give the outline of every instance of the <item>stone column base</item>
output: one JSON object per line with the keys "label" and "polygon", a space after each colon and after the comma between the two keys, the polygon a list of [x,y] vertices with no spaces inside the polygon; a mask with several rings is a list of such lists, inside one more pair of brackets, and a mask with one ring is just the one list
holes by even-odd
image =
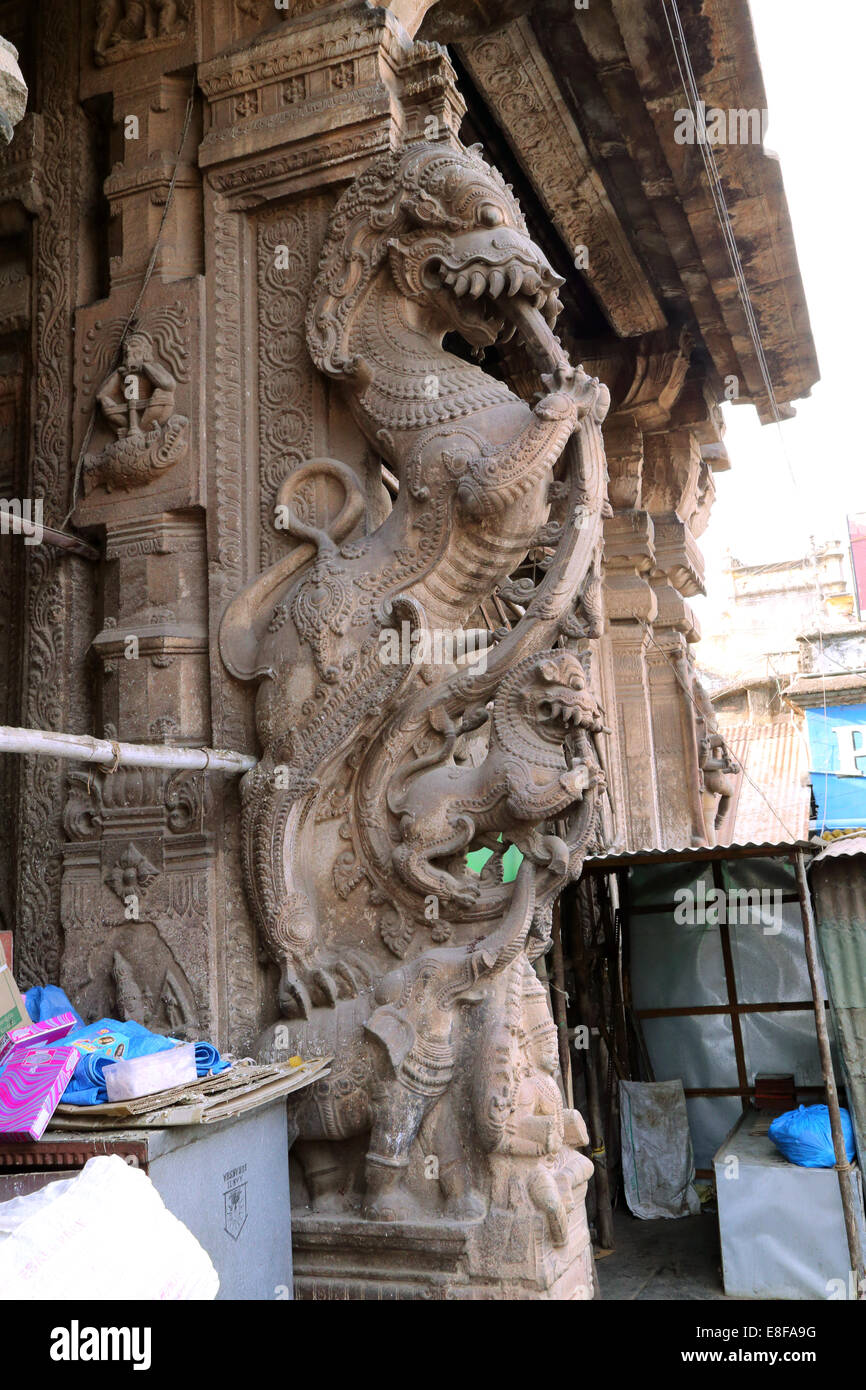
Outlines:
{"label": "stone column base", "polygon": [[294,1295],[298,1300],[589,1300],[597,1295],[594,1264],[583,1202],[571,1213],[567,1243],[559,1248],[551,1246],[543,1220],[535,1211],[493,1209],[485,1219],[475,1222],[376,1223],[354,1217],[317,1214],[303,1209],[292,1214]]}

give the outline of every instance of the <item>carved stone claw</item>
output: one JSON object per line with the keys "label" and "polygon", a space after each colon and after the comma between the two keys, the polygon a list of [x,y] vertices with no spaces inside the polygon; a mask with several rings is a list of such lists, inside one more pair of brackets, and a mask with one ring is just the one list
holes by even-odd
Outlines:
{"label": "carved stone claw", "polygon": [[454,903],[459,906],[466,907],[472,907],[477,901],[481,891],[481,884],[470,880],[460,883],[451,896]]}
{"label": "carved stone claw", "polygon": [[343,960],[335,967],[335,973],[346,986],[350,994],[354,995],[361,991],[369,981],[362,973],[358,967],[352,963]]}
{"label": "carved stone claw", "polygon": [[278,1006],[282,1017],[297,1017],[305,1019],[309,1018],[313,1007],[309,992],[297,974],[288,965],[283,972],[278,991]]}
{"label": "carved stone claw", "polygon": [[339,960],[328,958],[303,972],[286,965],[280,984],[278,997],[281,1016],[308,1019],[315,1008],[334,1008],[340,998],[355,997],[371,983],[372,978],[369,966],[354,954]]}
{"label": "carved stone claw", "polygon": [[316,987],[326,1007],[335,1007],[339,996],[339,991],[337,982],[331,971],[318,966],[311,974],[311,981]]}

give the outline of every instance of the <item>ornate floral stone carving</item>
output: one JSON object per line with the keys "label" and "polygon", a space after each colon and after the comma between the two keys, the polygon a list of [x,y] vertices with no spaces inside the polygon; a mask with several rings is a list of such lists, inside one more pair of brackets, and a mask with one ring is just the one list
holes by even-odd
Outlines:
{"label": "ornate floral stone carving", "polygon": [[131,894],[137,897],[144,894],[148,886],[158,875],[158,871],[142,852],[131,841],[105,878],[122,902]]}

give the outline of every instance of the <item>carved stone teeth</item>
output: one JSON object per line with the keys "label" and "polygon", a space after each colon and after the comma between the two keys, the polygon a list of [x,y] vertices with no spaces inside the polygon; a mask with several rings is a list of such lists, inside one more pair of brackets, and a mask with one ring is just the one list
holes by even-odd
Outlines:
{"label": "carved stone teeth", "polygon": [[550,291],[547,296],[545,303],[541,306],[542,313],[550,327],[553,327],[557,317],[563,307],[561,302],[554,291]]}
{"label": "carved stone teeth", "polygon": [[488,291],[491,297],[495,299],[499,297],[506,285],[506,277],[503,271],[499,269],[494,269],[490,274],[488,286]]}
{"label": "carved stone teeth", "polygon": [[453,286],[456,280],[457,276],[456,272],[444,268],[441,273],[441,280],[448,286]]}
{"label": "carved stone teeth", "polygon": [[542,285],[540,277],[533,271],[529,270],[524,275],[522,287],[524,293],[528,296],[534,296],[541,291]]}
{"label": "carved stone teeth", "polygon": [[514,337],[516,330],[516,325],[513,323],[507,323],[501,335],[500,342],[503,344],[507,343]]}
{"label": "carved stone teeth", "polygon": [[508,283],[508,293],[509,297],[513,297],[521,288],[523,284],[524,274],[523,269],[517,265],[512,265],[507,269]]}
{"label": "carved stone teeth", "polygon": [[547,303],[547,294],[541,289],[535,296],[533,302],[533,306],[535,309],[540,311],[544,309]]}
{"label": "carved stone teeth", "polygon": [[455,297],[460,298],[466,293],[470,285],[470,275],[466,272],[461,272],[457,277],[453,285],[453,290]]}
{"label": "carved stone teeth", "polygon": [[469,291],[470,298],[477,299],[483,294],[487,287],[487,281],[486,276],[479,270],[472,272]]}

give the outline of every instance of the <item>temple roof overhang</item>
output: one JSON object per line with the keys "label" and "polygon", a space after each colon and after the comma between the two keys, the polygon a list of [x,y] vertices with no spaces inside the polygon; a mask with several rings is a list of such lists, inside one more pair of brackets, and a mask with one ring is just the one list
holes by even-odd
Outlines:
{"label": "temple roof overhang", "polygon": [[[623,340],[685,328],[692,336],[720,400],[725,379],[737,378],[740,402],[753,402],[765,422],[774,414],[699,144],[676,142],[687,102],[676,51],[666,20],[670,5],[633,4],[631,0],[594,0],[583,10],[571,0],[441,0],[429,7],[418,35],[447,43],[461,69],[461,87],[474,86],[489,133],[476,116],[478,133],[502,143],[495,152],[523,187],[530,185],[569,264],[586,248],[586,265],[573,270],[583,338]],[[779,160],[757,140],[731,140],[711,147],[777,406],[781,415],[818,380],[819,371]],[[729,113],[765,113],[767,102],[747,0],[679,0],[678,10],[699,97],[707,108]],[[578,302],[584,290],[598,317]],[[739,133],[755,131],[740,115]]]}

